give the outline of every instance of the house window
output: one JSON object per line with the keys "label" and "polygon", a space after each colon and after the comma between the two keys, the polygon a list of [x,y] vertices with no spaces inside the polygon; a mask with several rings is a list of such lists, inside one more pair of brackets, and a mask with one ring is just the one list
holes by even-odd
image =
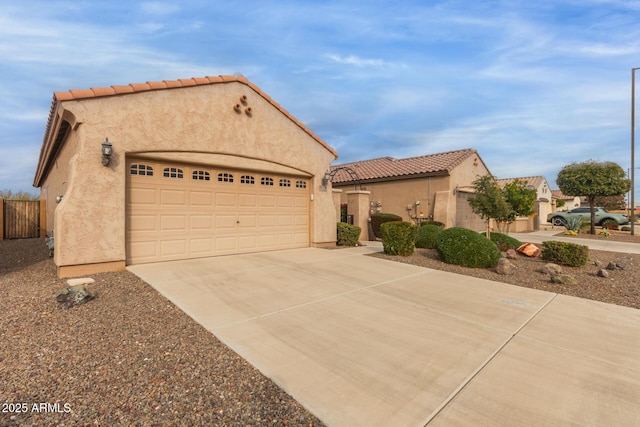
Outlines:
{"label": "house window", "polygon": [[279,186],[282,187],[291,187],[291,181],[288,179],[280,179],[279,182]]}
{"label": "house window", "polygon": [[306,181],[299,180],[297,181],[296,182],[296,188],[305,189],[307,188],[307,184]]}
{"label": "house window", "polygon": [[255,179],[253,176],[247,175],[242,175],[240,181],[241,184],[255,184]]}
{"label": "house window", "polygon": [[227,182],[231,183],[234,182],[234,179],[232,174],[226,173],[219,173],[218,176],[218,182]]}
{"label": "house window", "polygon": [[261,180],[261,185],[268,186],[273,186],[274,184],[273,178],[267,177],[262,177]]}
{"label": "house window", "polygon": [[210,179],[210,173],[206,171],[200,170],[194,170],[192,174],[192,179],[194,180],[198,180],[209,181]]}
{"label": "house window", "polygon": [[149,165],[141,164],[132,164],[130,168],[130,174],[132,175],[149,176],[153,176],[153,167]]}
{"label": "house window", "polygon": [[163,169],[163,175],[164,177],[173,178],[177,178],[181,179],[184,177],[183,170],[179,168],[169,167]]}

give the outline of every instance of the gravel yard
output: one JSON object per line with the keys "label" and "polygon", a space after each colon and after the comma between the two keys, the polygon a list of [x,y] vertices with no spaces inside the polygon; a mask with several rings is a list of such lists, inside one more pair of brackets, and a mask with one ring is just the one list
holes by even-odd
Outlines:
{"label": "gravel yard", "polygon": [[[470,276],[531,288],[635,308],[640,308],[640,255],[590,250],[588,264],[582,267],[570,267],[562,266],[563,273],[570,274],[577,279],[578,284],[574,286],[562,284],[552,283],[549,274],[538,271],[548,262],[538,258],[531,258],[518,254],[518,259],[513,261],[516,266],[516,272],[512,275],[500,275],[493,269],[476,269],[447,264],[439,260],[437,252],[431,249],[417,249],[412,256],[405,257],[399,256],[391,256],[380,253],[369,255],[377,257]],[[624,266],[624,270],[607,270],[609,277],[605,278],[597,276],[598,268],[595,264],[596,259],[605,266],[610,262],[618,263]],[[613,240],[640,243],[640,236],[631,236],[620,233],[609,238]],[[581,244],[581,239],[604,239],[604,237],[595,235],[582,234],[575,237],[575,244]]]}
{"label": "gravel yard", "polygon": [[85,304],[65,310],[55,301],[55,295],[67,285],[65,280],[56,278],[55,267],[41,239],[0,241],[0,289],[2,293],[0,319],[2,338],[0,345],[0,426],[43,426],[47,425],[94,426],[323,426],[321,422],[307,411],[295,400],[148,285],[129,272],[106,273],[91,276],[97,281],[86,286],[97,298]]}

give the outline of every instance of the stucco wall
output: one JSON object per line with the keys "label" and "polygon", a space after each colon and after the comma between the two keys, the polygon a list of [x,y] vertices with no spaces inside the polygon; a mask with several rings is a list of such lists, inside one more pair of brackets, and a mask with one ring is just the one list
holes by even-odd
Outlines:
{"label": "stucco wall", "polygon": [[[65,195],[55,212],[56,262],[57,266],[118,261],[125,260],[125,196],[126,156],[143,153],[146,157],[171,158],[174,154],[182,160],[208,164],[216,159],[206,154],[216,154],[218,160],[233,156],[233,166],[242,166],[244,158],[253,165],[251,158],[273,163],[275,168],[282,168],[311,177],[311,225],[310,236],[312,243],[335,242],[335,217],[331,191],[320,191],[320,180],[335,156],[248,86],[236,82],[227,83],[61,102],[61,106],[72,113],[80,125],[72,133],[63,150],[70,151],[57,162],[64,162],[69,169],[48,176],[43,185],[52,196],[60,182],[66,180]],[[108,168],[101,165],[101,144],[106,136],[113,145],[114,153]],[[232,109],[242,95],[249,97],[246,107],[252,107],[251,115]],[[71,141],[78,147],[74,150],[67,147]]]}
{"label": "stucco wall", "polygon": [[[449,176],[436,176],[375,183],[367,183],[363,185],[363,189],[371,192],[370,199],[373,202],[381,202],[381,212],[388,213],[392,213],[401,216],[404,221],[413,221],[417,211],[418,217],[421,210],[423,213],[423,218],[428,218],[429,215],[433,214],[433,205],[435,201],[435,192],[449,189]],[[347,203],[346,191],[353,191],[353,184],[349,184],[345,186],[333,187],[342,189],[341,203]],[[411,211],[406,210],[408,205],[415,206],[416,201],[421,202],[417,210],[413,207]]]}

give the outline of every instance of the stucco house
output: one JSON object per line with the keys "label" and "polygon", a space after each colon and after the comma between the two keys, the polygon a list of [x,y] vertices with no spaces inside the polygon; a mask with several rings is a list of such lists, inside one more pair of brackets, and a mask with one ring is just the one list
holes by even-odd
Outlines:
{"label": "stucco house", "polygon": [[335,212],[331,193],[320,181],[338,154],[304,125],[243,76],[218,76],[58,92],[54,94],[34,181],[47,205],[46,231],[50,236],[54,231],[54,259],[60,278],[122,269],[131,264],[334,244],[336,239]]}
{"label": "stucco house", "polygon": [[528,177],[507,178],[497,179],[499,185],[503,187],[517,179],[525,183],[528,188],[535,189],[537,194],[534,209],[536,215],[532,224],[524,229],[520,228],[512,229],[512,231],[531,231],[541,223],[546,223],[547,214],[552,213],[552,194],[547,181],[545,177],[541,176],[526,176]]}
{"label": "stucco house", "polygon": [[456,226],[482,230],[485,222],[472,212],[467,200],[472,190],[472,184],[478,177],[491,173],[475,149],[464,149],[401,159],[386,157],[336,165],[332,166],[332,185],[334,189],[342,189],[341,204],[347,204],[346,192],[355,188],[370,191],[370,213],[380,212],[391,213],[402,216],[404,220],[418,222],[423,219],[433,219],[444,223],[447,227]]}
{"label": "stucco house", "polygon": [[[581,197],[577,196],[568,196],[563,194],[561,190],[552,190],[552,212],[559,211],[567,211],[581,206]],[[558,208],[558,200],[564,200],[564,205]]]}

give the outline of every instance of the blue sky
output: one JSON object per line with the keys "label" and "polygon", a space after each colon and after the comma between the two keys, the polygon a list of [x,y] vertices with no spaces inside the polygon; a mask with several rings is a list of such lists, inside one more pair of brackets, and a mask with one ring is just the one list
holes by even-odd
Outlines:
{"label": "blue sky", "polygon": [[575,160],[615,161],[626,170],[630,167],[631,68],[640,66],[640,0],[497,1],[405,1],[303,0],[222,2],[218,1],[39,1],[2,2],[0,16],[0,189],[37,192],[31,185],[54,91],[224,74],[242,73],[338,151],[341,163],[384,156],[408,157],[470,147],[477,149],[493,174],[500,178],[543,174],[554,189],[558,170]]}

